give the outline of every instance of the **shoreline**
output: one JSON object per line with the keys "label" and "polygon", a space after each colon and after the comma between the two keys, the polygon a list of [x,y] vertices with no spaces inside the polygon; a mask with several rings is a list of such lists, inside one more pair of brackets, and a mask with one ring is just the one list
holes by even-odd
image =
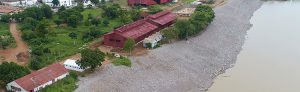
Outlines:
{"label": "shoreline", "polygon": [[91,92],[160,92],[204,92],[211,87],[215,78],[220,74],[224,73],[228,69],[234,66],[237,56],[242,49],[247,32],[251,27],[250,20],[254,12],[262,5],[262,1],[258,0],[229,0],[223,5],[215,8],[216,17],[212,23],[207,28],[204,32],[198,36],[190,38],[188,41],[180,41],[164,45],[161,47],[150,51],[148,55],[146,55],[135,57],[130,57],[132,60],[132,67],[114,66],[110,64],[97,69],[94,73],[80,79],[79,86],[74,92],[82,92],[86,91]]}

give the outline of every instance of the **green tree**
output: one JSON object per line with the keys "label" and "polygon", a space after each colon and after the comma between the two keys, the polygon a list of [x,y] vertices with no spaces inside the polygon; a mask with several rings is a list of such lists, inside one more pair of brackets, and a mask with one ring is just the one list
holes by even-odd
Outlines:
{"label": "green tree", "polygon": [[77,38],[77,34],[73,32],[71,32],[71,34],[70,32],[68,36],[73,39],[76,39]]}
{"label": "green tree", "polygon": [[44,11],[40,10],[42,9],[38,7],[30,7],[26,8],[22,13],[19,14],[25,18],[28,17],[30,17],[37,20],[41,20],[44,16],[45,17],[44,13],[45,15]]}
{"label": "green tree", "polygon": [[163,11],[160,7],[161,6],[156,5],[152,5],[148,7],[149,12],[147,13],[153,14]]}
{"label": "green tree", "polygon": [[103,9],[104,11],[102,15],[105,17],[111,18],[112,19],[120,17],[121,13],[121,8],[118,4],[114,4],[112,5],[107,5],[103,6]]}
{"label": "green tree", "polygon": [[136,20],[140,19],[141,18],[141,14],[142,12],[139,7],[134,7],[132,10],[128,11],[131,17],[131,19],[135,21]]}
{"label": "green tree", "polygon": [[73,39],[73,44],[76,45],[76,40],[74,39],[77,39],[77,34],[73,32],[71,32],[71,34],[70,32],[68,36]]}
{"label": "green tree", "polygon": [[55,19],[54,22],[57,26],[58,28],[63,22],[63,20],[59,19]]}
{"label": "green tree", "polygon": [[58,14],[59,13],[66,10],[65,6],[62,5],[58,10]]}
{"label": "green tree", "polygon": [[15,20],[17,21],[15,22],[21,22],[26,18],[22,15],[21,14],[23,13],[15,13],[13,14],[12,14],[11,18]]}
{"label": "green tree", "polygon": [[30,70],[27,68],[20,66],[15,63],[11,62],[3,62],[0,66],[0,86],[3,87],[8,83],[21,77],[26,75],[30,73]]}
{"label": "green tree", "polygon": [[45,37],[45,35],[49,33],[51,29],[50,25],[51,25],[49,20],[45,19],[44,19],[40,21],[37,26],[36,29],[40,37]]}
{"label": "green tree", "polygon": [[106,0],[101,0],[101,4],[105,4],[106,2]]}
{"label": "green tree", "polygon": [[29,64],[29,67],[34,70],[37,70],[42,68],[43,66],[41,62],[43,60],[38,56],[33,55],[32,57],[31,55],[31,60]]}
{"label": "green tree", "polygon": [[68,26],[75,28],[76,28],[80,20],[76,15],[71,15],[71,16],[67,18],[67,22]]}
{"label": "green tree", "polygon": [[172,28],[165,28],[167,29],[163,29],[162,32],[163,36],[168,40],[169,43],[172,39],[178,39],[178,32],[177,32]]}
{"label": "green tree", "polygon": [[88,19],[90,22],[93,18],[92,14],[90,12],[88,15]]}
{"label": "green tree", "polygon": [[10,20],[11,16],[8,14],[4,15],[1,15],[0,18],[0,22],[8,23]]}
{"label": "green tree", "polygon": [[178,34],[179,39],[188,39],[186,38],[192,34],[191,30],[192,32],[191,24],[190,26],[190,21],[186,20],[177,20],[174,26],[175,26],[174,30],[179,33]]}
{"label": "green tree", "polygon": [[81,58],[82,56],[81,60],[80,60],[77,62],[76,62],[80,67],[85,69],[86,68],[91,68],[92,72],[97,66],[101,66],[103,61],[104,61],[105,57],[105,54],[97,49],[95,50],[87,49],[85,49],[81,51]]}
{"label": "green tree", "polygon": [[89,41],[93,40],[93,39],[98,37],[104,33],[100,31],[102,30],[98,29],[98,27],[97,27],[93,25],[93,27],[92,25],[89,29],[89,31],[83,33],[82,39],[85,41]]}
{"label": "green tree", "polygon": [[52,18],[53,13],[52,15],[53,11],[52,11],[50,6],[45,4],[42,4],[41,8],[40,8],[43,13],[44,17],[46,17],[48,19]]}
{"label": "green tree", "polygon": [[109,22],[109,21],[105,19],[103,22],[104,26],[108,27],[110,23]]}
{"label": "green tree", "polygon": [[83,20],[83,15],[78,11],[74,9],[69,9],[64,11],[63,11],[59,13],[59,19],[63,19],[65,23],[66,22],[67,24],[68,21],[68,17],[69,19],[72,15],[75,20],[76,18],[77,23],[78,22]]}
{"label": "green tree", "polygon": [[132,20],[132,19],[129,13],[125,11],[122,12],[120,18],[121,16],[120,21],[124,24],[125,24],[133,21]]}
{"label": "green tree", "polygon": [[91,21],[91,24],[96,25],[94,26],[98,26],[101,22],[100,23],[100,19],[96,18],[93,18]]}
{"label": "green tree", "polygon": [[123,49],[128,52],[130,52],[131,55],[131,53],[134,49],[135,44],[135,40],[130,38],[131,39],[127,39],[124,45]]}
{"label": "green tree", "polygon": [[7,39],[0,39],[0,44],[3,49],[5,49],[8,45],[9,47],[9,43]]}
{"label": "green tree", "polygon": [[99,4],[99,0],[89,0],[95,5]]}
{"label": "green tree", "polygon": [[58,6],[59,4],[59,0],[52,0],[52,4],[55,6]]}
{"label": "green tree", "polygon": [[22,24],[20,29],[23,30],[28,29],[34,31],[35,31],[38,24],[38,21],[30,17],[28,17],[24,20],[23,24]]}

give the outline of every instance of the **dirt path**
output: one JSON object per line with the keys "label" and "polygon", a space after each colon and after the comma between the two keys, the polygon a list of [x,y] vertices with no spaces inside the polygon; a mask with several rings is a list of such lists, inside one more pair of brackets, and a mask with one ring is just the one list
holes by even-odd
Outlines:
{"label": "dirt path", "polygon": [[21,65],[27,64],[27,63],[29,60],[28,46],[27,45],[22,39],[21,36],[21,32],[17,30],[16,26],[18,25],[15,23],[10,23],[10,31],[12,35],[15,39],[17,46],[16,48],[11,48],[3,50],[0,50],[0,55],[4,57],[4,60],[1,59],[0,62],[1,63],[4,61],[8,61],[15,62]]}

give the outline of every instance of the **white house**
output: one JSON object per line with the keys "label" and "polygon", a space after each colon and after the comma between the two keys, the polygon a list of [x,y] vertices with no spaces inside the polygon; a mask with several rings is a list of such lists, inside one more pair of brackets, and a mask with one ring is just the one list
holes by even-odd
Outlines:
{"label": "white house", "polygon": [[68,71],[63,65],[56,63],[55,63],[37,71],[31,73],[7,84],[6,88],[7,88],[8,91],[19,92],[36,92],[47,86],[52,84],[55,82],[64,78],[68,75],[69,75]]}
{"label": "white house", "polygon": [[[57,0],[59,1],[59,5],[57,6],[60,6],[71,7],[75,5],[73,2],[75,1],[73,0]],[[42,2],[50,6],[54,6],[53,5],[52,1],[54,0],[42,0]]]}
{"label": "white house", "polygon": [[163,39],[163,37],[160,32],[156,32],[156,33],[152,35],[147,38],[146,37],[143,41],[143,46],[147,48],[148,47],[150,47],[146,45],[149,44],[151,45],[151,48],[155,47],[159,41]]}
{"label": "white house", "polygon": [[76,62],[76,60],[68,59],[64,62],[64,67],[67,69],[77,71],[82,72],[86,69],[81,68]]}

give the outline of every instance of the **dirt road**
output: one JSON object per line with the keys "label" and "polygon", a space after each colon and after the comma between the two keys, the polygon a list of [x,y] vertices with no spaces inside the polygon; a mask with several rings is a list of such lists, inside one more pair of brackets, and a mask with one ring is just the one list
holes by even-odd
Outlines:
{"label": "dirt road", "polygon": [[[15,62],[21,65],[23,65],[27,63],[28,63],[28,58],[29,56],[28,51],[28,47],[26,43],[22,40],[21,36],[21,32],[17,30],[16,26],[18,25],[15,23],[10,23],[10,31],[12,35],[15,39],[17,46],[16,48],[11,48],[3,50],[0,50],[0,56],[6,57],[5,58],[5,60],[0,60],[0,63],[4,61],[8,61]],[[20,57],[17,57],[18,56]]]}

